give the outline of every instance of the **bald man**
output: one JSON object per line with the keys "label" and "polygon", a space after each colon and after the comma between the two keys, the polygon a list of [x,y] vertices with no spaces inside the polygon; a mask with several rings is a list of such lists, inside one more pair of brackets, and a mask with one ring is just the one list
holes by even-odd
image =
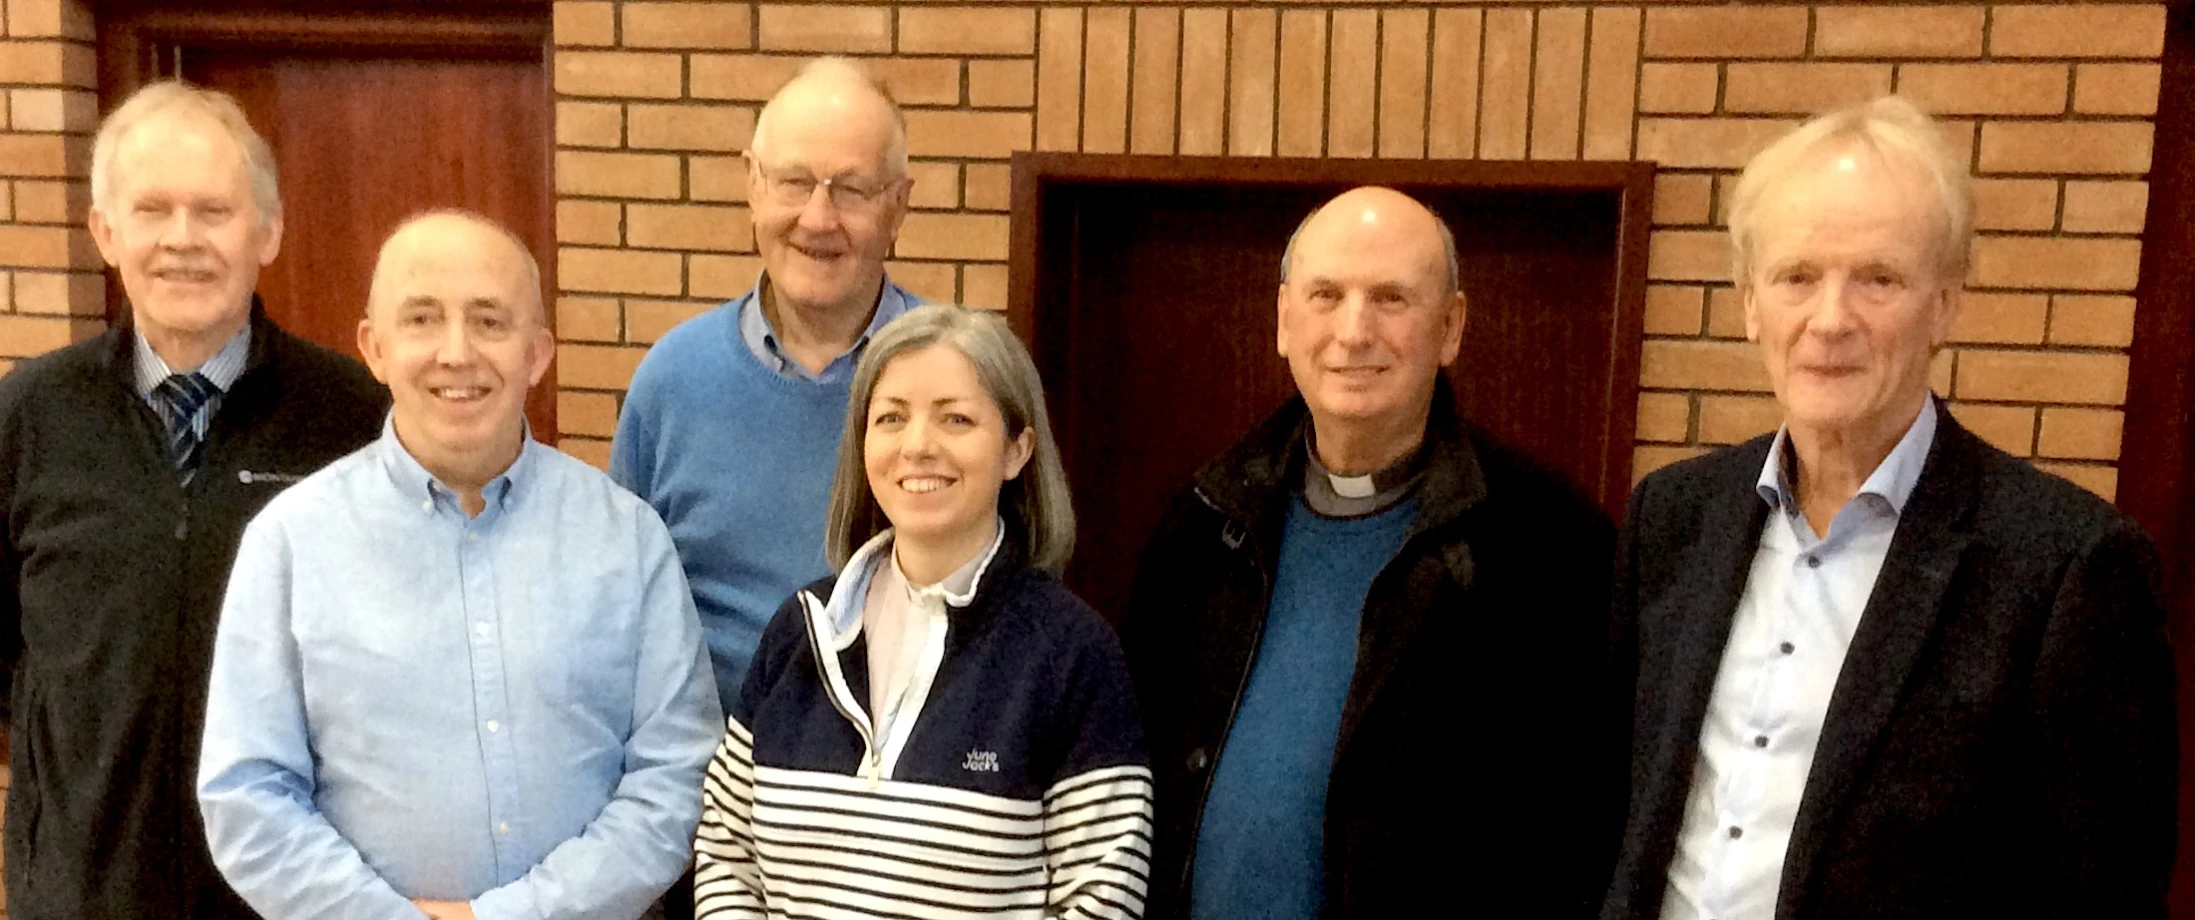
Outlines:
{"label": "bald man", "polygon": [[631,918],[643,915],[684,868],[698,817],[701,775],[723,725],[691,601],[667,531],[650,508],[597,471],[531,439],[523,418],[526,390],[541,379],[553,354],[533,258],[512,234],[476,215],[443,212],[409,220],[383,245],[358,341],[373,374],[392,389],[395,406],[379,440],[284,491],[246,529],[222,609],[197,791],[215,864],[255,911],[268,918]]}
{"label": "bald man", "polygon": [[737,698],[763,626],[794,590],[831,572],[822,552],[826,505],[854,364],[873,333],[921,301],[886,279],[884,264],[908,207],[910,188],[903,121],[881,84],[850,60],[826,57],[810,64],[765,105],[746,154],[750,211],[763,270],[751,291],[670,331],[654,345],[632,379],[613,444],[610,475],[650,503],[668,524],[683,562],[708,641],[722,706]]}
{"label": "bald man", "polygon": [[1575,487],[1460,420],[1442,369],[1457,358],[1467,315],[1452,234],[1434,213],[1393,189],[1359,188],[1337,197],[1302,222],[1282,259],[1275,340],[1301,394],[1198,474],[1167,511],[1145,551],[1122,634],[1144,711],[1158,791],[1150,918],[1382,918],[1408,916],[1586,917],[1598,899],[1613,845],[1617,786],[1597,726],[1613,526]]}

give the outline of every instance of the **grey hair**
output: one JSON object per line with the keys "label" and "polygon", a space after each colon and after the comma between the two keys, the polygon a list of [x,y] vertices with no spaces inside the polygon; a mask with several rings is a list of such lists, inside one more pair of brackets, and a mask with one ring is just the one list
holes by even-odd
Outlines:
{"label": "grey hair", "polygon": [[234,98],[224,93],[172,79],[152,83],[138,90],[104,119],[94,139],[91,174],[94,207],[111,217],[115,159],[122,141],[133,131],[157,117],[170,114],[199,117],[215,123],[237,145],[245,160],[255,203],[262,224],[282,214],[275,157],[268,143],[251,125]]}
{"label": "grey hair", "polygon": [[518,254],[528,297],[535,309],[533,316],[543,326],[547,326],[547,311],[541,292],[541,275],[538,263],[527,243],[514,232],[493,219],[474,211],[458,208],[440,208],[417,213],[403,220],[384,240],[377,256],[369,287],[368,310],[385,296],[385,285],[391,283],[387,276],[391,244],[416,225],[432,220],[452,220],[484,230],[507,241]]}
{"label": "grey hair", "polygon": [[[1451,297],[1460,292],[1460,262],[1456,241],[1452,231],[1444,219],[1427,207],[1427,212],[1435,222],[1442,245],[1446,275],[1444,281],[1443,297]],[[1285,286],[1289,280],[1298,239],[1303,231],[1326,207],[1322,204],[1304,217],[1289,237],[1280,263],[1279,282]]]}
{"label": "grey hair", "polygon": [[1071,497],[1061,456],[1049,423],[1040,377],[1027,350],[997,314],[948,304],[932,304],[916,308],[886,325],[863,350],[854,374],[827,515],[825,553],[833,569],[844,568],[861,545],[890,525],[870,490],[865,466],[865,440],[874,388],[883,368],[896,357],[933,345],[948,345],[968,359],[987,394],[1001,410],[1009,440],[1031,431],[1034,451],[1018,476],[1002,485],[999,503],[1009,538],[1021,543],[1031,566],[1057,575],[1063,572],[1072,551],[1076,532]]}
{"label": "grey hair", "polygon": [[1732,244],[1732,280],[1742,288],[1750,282],[1759,243],[1760,202],[1767,192],[1832,150],[1858,146],[1889,162],[1915,169],[1935,194],[1938,220],[1938,268],[1946,278],[1964,280],[1973,233],[1971,181],[1966,167],[1953,156],[1935,122],[1913,102],[1898,96],[1882,96],[1871,101],[1822,115],[1793,130],[1752,158],[1741,175],[1732,194],[1728,221]]}
{"label": "grey hair", "polygon": [[882,165],[891,172],[891,178],[904,178],[909,172],[905,118],[886,82],[866,66],[853,59],[836,55],[821,57],[810,61],[772,95],[757,117],[749,145],[750,152],[766,150],[769,130],[779,109],[778,99],[790,86],[812,80],[834,80],[851,83],[865,88],[885,103],[892,116],[892,130]]}

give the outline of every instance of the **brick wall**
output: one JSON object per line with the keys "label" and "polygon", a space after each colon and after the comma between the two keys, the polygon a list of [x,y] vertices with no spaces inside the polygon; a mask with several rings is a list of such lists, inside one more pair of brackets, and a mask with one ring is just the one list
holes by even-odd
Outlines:
{"label": "brick wall", "polygon": [[1967,310],[1934,375],[1960,418],[1993,442],[2108,496],[2113,492],[2164,21],[2161,5],[1823,5],[1559,4],[1354,7],[1315,3],[1188,6],[1044,3],[821,5],[564,0],[555,4],[563,447],[600,462],[622,392],[644,348],[672,324],[748,287],[756,271],[737,158],[761,101],[806,56],[825,51],[864,57],[884,72],[907,111],[917,187],[891,272],[925,296],[1004,307],[1008,157],[1016,149],[1259,156],[1653,159],[1659,162],[1636,455],[1639,472],[1773,428],[1778,415],[1728,281],[1722,217],[1735,169],[1802,115],[1895,89],[1930,106],[1978,175],[1979,230]]}
{"label": "brick wall", "polygon": [[0,0],[0,374],[16,362],[103,330],[105,299],[99,257],[83,224],[87,207],[90,136],[99,118],[92,21],[81,0]]}

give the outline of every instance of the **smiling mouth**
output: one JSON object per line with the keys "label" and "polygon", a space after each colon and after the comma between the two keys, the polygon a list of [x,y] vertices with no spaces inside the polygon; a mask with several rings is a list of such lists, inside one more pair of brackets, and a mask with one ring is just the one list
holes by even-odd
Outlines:
{"label": "smiling mouth", "polygon": [[941,476],[911,476],[899,479],[898,484],[902,490],[914,494],[924,494],[937,491],[950,486],[955,480]]}
{"label": "smiling mouth", "polygon": [[216,278],[215,272],[200,270],[173,269],[154,271],[153,276],[159,280],[171,283],[199,284],[212,283]]}
{"label": "smiling mouth", "polygon": [[843,252],[819,250],[788,242],[788,247],[805,257],[815,261],[828,263],[836,261],[844,256]]}
{"label": "smiling mouth", "polygon": [[482,399],[488,392],[487,388],[481,387],[435,387],[428,390],[431,395],[446,401],[463,403],[472,402]]}

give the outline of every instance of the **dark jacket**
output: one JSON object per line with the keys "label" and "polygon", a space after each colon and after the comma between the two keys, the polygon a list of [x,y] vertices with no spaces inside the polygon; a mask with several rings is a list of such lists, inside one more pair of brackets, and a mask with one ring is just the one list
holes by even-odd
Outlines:
{"label": "dark jacket", "polygon": [[285,485],[368,442],[379,432],[388,396],[356,362],[281,332],[255,304],[247,365],[210,420],[197,473],[188,488],[178,485],[164,456],[164,423],[134,389],[134,334],[125,326],[20,365],[0,381],[0,647],[12,678],[6,698],[12,773],[5,819],[7,914],[23,920],[252,917],[219,876],[209,856],[193,790],[212,646],[226,576],[245,522]]}
{"label": "dark jacket", "polygon": [[[2153,548],[2136,526],[2098,498],[1981,442],[1945,412],[1837,678],[1783,866],[1777,920],[1869,918],[2162,918],[2174,843],[2176,758],[2171,664],[2153,584]],[[1603,920],[1651,919],[1659,913],[1715,676],[1769,510],[1754,488],[1772,439],[1765,437],[1654,473],[1632,495],[1616,585],[1619,646],[1630,666],[1619,701],[1633,724],[1629,819]]]}
{"label": "dark jacket", "polygon": [[[1603,513],[1559,476],[1462,423],[1444,384],[1434,399],[1419,514],[1397,555],[1375,576],[1362,612],[1356,669],[1346,698],[1329,780],[1324,837],[1326,914],[1337,919],[1454,915],[1588,917],[1605,881],[1615,830],[1614,773],[1593,721],[1604,689],[1608,571],[1614,529]],[[1122,634],[1145,719],[1157,787],[1158,825],[1150,917],[1184,915],[1193,848],[1208,786],[1259,646],[1274,584],[1284,518],[1302,483],[1307,409],[1297,398],[1196,476],[1193,485],[1173,501],[1144,552]]]}

